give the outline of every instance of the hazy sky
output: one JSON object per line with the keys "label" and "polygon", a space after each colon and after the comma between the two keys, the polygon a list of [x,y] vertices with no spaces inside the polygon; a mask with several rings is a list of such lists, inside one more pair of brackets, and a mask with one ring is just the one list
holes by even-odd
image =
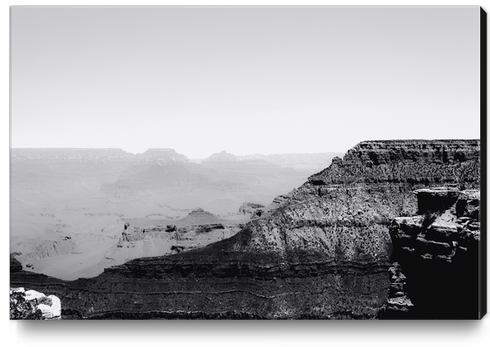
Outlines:
{"label": "hazy sky", "polygon": [[234,154],[346,151],[360,141],[369,139],[450,138],[479,138],[480,124],[479,7],[323,8],[182,8],[156,7],[96,8],[13,7],[11,13],[11,147],[119,147],[131,152],[142,152],[151,147],[170,147],[192,158],[206,157],[224,149]]}

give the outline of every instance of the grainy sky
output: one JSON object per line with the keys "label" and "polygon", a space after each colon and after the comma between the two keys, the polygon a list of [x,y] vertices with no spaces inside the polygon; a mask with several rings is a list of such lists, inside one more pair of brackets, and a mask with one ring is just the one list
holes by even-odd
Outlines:
{"label": "grainy sky", "polygon": [[131,152],[142,152],[151,147],[170,147],[192,158],[203,158],[224,149],[234,154],[346,151],[360,141],[369,139],[452,138],[479,138],[480,124],[479,7],[356,7],[265,8],[77,7],[12,7],[11,12],[11,147],[119,147]]}

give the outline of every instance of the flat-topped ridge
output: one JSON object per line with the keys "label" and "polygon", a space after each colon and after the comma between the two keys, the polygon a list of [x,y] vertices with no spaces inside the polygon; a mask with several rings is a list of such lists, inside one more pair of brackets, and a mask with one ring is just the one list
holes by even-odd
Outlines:
{"label": "flat-topped ridge", "polygon": [[135,157],[135,155],[127,152],[120,148],[11,148],[11,158],[14,160],[36,160],[40,159],[45,160],[91,160],[96,159],[98,160],[107,158],[114,159],[131,159]]}
{"label": "flat-topped ridge", "polygon": [[361,142],[348,151],[344,159],[354,156],[362,159],[366,158],[363,154],[368,151],[372,161],[375,156],[381,157],[385,156],[387,152],[392,154],[387,159],[392,160],[421,160],[438,158],[448,160],[452,159],[462,161],[466,160],[468,155],[460,155],[463,153],[472,153],[471,158],[479,156],[480,148],[480,140],[459,140],[452,139],[448,140],[393,140],[365,141]]}
{"label": "flat-topped ridge", "polygon": [[148,160],[152,161],[156,160],[162,162],[189,162],[189,159],[184,155],[177,152],[171,148],[150,148],[142,154],[138,154],[137,156],[145,161]]}
{"label": "flat-topped ridge", "polygon": [[379,182],[420,184],[429,185],[433,183],[437,185],[444,184],[460,184],[466,182],[471,186],[479,184],[480,176],[479,172],[480,162],[480,140],[382,140],[378,141],[364,141],[358,144],[348,151],[343,158],[334,158],[330,167],[308,178],[311,184],[329,184]]}

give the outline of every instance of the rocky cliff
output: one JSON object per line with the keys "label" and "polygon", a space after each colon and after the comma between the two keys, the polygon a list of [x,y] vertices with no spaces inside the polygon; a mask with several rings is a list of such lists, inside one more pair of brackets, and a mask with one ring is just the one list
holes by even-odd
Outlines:
{"label": "rocky cliff", "polygon": [[410,315],[414,318],[453,319],[474,319],[483,317],[480,311],[482,295],[481,291],[480,240],[480,191],[475,189],[461,191],[454,188],[439,187],[435,189],[422,189],[416,191],[418,199],[418,214],[414,216],[396,218],[389,229],[393,242],[393,260],[399,262],[401,270],[406,277],[405,291],[414,306]]}
{"label": "rocky cliff", "polygon": [[210,245],[201,249],[164,257],[141,258],[106,270],[97,278],[67,282],[52,281],[45,277],[34,278],[31,273],[15,272],[11,278],[12,282],[18,284],[29,281],[40,287],[50,286],[50,292],[58,291],[66,307],[75,310],[83,317],[159,318],[259,318],[266,319],[319,318],[323,319],[376,318],[387,302],[390,285],[389,267],[392,248],[389,226],[394,217],[414,215],[419,210],[413,190],[442,184],[467,189],[478,187],[480,178],[479,140],[444,140],[436,141],[368,141],[360,143],[348,152],[343,159],[335,158],[327,169],[310,177],[304,185],[279,198],[261,217],[246,224],[241,232],[230,238]]}

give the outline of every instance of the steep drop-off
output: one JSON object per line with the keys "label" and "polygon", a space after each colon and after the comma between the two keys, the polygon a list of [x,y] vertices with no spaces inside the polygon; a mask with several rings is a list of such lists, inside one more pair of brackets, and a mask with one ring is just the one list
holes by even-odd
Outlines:
{"label": "steep drop-off", "polygon": [[420,188],[443,185],[466,189],[478,187],[480,177],[479,168],[480,141],[476,140],[367,141],[360,143],[348,152],[343,159],[336,158],[328,168],[309,178],[307,182],[287,195],[278,197],[261,218],[251,221],[235,236],[200,249],[165,257],[140,258],[106,270],[96,278],[65,282],[23,272],[11,273],[12,285],[26,285],[41,289],[47,287],[62,298],[63,306],[86,318],[260,318],[269,319],[308,318],[336,319],[359,318],[376,318],[387,302],[390,283],[389,269],[392,246],[388,226],[394,217],[414,215],[417,211],[417,201],[413,191]]}

